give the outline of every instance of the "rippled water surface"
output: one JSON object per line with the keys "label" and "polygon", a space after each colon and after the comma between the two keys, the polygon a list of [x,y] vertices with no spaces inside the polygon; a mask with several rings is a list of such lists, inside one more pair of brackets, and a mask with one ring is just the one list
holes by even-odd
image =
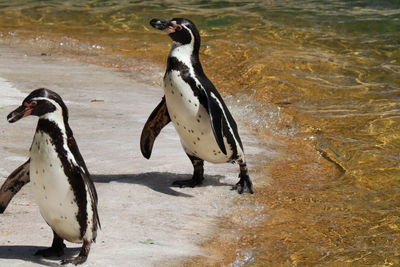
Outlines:
{"label": "rippled water surface", "polygon": [[[262,118],[249,123],[264,138],[277,138],[283,141],[286,157],[274,163],[273,169],[268,171],[273,181],[271,185],[258,191],[256,201],[267,207],[266,211],[272,218],[246,232],[237,246],[245,257],[236,259],[233,265],[298,264],[303,266],[328,263],[398,265],[400,254],[400,185],[399,181],[400,137],[400,2],[396,0],[331,1],[313,0],[216,1],[78,1],[0,1],[0,28],[2,40],[37,45],[47,49],[44,54],[63,50],[89,57],[95,54],[107,59],[104,64],[129,70],[131,61],[164,63],[169,43],[167,37],[151,29],[147,22],[152,18],[186,17],[194,21],[200,30],[203,40],[201,55],[207,73],[224,94],[249,97],[261,105],[252,105]],[[276,108],[279,118],[270,114]]]}

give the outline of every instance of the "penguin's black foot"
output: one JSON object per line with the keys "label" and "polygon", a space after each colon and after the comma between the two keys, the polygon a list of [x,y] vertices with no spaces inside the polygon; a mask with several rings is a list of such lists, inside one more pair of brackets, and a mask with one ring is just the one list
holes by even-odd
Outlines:
{"label": "penguin's black foot", "polygon": [[49,248],[36,251],[35,256],[41,256],[46,258],[49,257],[60,257],[64,255],[64,248],[66,247],[64,243],[63,246],[59,247],[49,247]]}
{"label": "penguin's black foot", "polygon": [[192,187],[192,188],[201,184],[202,182],[202,180],[198,179],[189,179],[187,180],[178,180],[173,182],[172,185],[178,187],[182,188],[185,187]]}
{"label": "penguin's black foot", "polygon": [[194,173],[193,171],[192,179],[184,180],[178,180],[173,182],[172,185],[178,187],[182,188],[185,187],[192,187],[192,188],[201,184],[204,179],[204,170],[203,166],[204,162],[203,160],[194,156],[187,154],[194,168]]}
{"label": "penguin's black foot", "polygon": [[70,264],[78,265],[83,263],[86,262],[87,258],[87,256],[84,256],[80,255],[76,257],[71,259],[65,259],[61,261],[62,266],[63,265]]}
{"label": "penguin's black foot", "polygon": [[253,186],[253,185],[248,175],[243,175],[240,179],[238,183],[234,186],[233,185],[232,190],[237,190],[238,193],[241,194],[247,191],[248,193],[252,194],[254,193]]}

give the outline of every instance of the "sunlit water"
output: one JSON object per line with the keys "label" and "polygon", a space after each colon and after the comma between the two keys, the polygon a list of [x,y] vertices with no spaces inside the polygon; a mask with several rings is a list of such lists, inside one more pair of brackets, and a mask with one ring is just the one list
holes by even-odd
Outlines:
{"label": "sunlit water", "polygon": [[261,136],[283,140],[287,156],[276,164],[271,173],[273,184],[263,189],[259,188],[256,201],[267,207],[264,211],[273,217],[254,228],[237,245],[240,257],[233,261],[233,265],[253,264],[260,267],[266,264],[291,264],[308,265],[329,263],[395,265],[400,263],[400,207],[399,163],[400,154],[400,2],[395,0],[357,1],[291,1],[287,0],[241,1],[107,1],[26,1],[0,1],[0,28],[2,41],[22,42],[42,47],[44,57],[63,50],[81,56],[84,60],[119,68],[133,75],[138,72],[151,81],[159,78],[161,72],[133,62],[153,62],[163,64],[169,48],[169,38],[150,28],[148,21],[152,18],[186,17],[194,21],[200,30],[203,40],[201,55],[207,74],[225,95],[241,96],[252,109],[258,111],[259,118],[251,117],[250,124]]}

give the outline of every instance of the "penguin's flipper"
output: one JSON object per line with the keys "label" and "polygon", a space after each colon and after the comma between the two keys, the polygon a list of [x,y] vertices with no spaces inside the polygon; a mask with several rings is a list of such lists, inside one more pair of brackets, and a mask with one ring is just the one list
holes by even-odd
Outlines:
{"label": "penguin's flipper", "polygon": [[224,115],[223,106],[221,102],[213,92],[207,90],[203,90],[207,98],[208,110],[211,121],[212,129],[217,143],[222,152],[226,155],[227,153],[224,142],[223,137],[223,125]]}
{"label": "penguin's flipper", "polygon": [[141,133],[140,146],[142,154],[145,158],[149,159],[151,155],[154,142],[156,138],[164,127],[171,121],[168,111],[165,99],[165,95],[161,101],[153,111],[149,117]]}
{"label": "penguin's flipper", "polygon": [[100,229],[101,227],[100,221],[98,213],[97,208],[98,199],[96,190],[93,182],[91,178],[90,179],[90,175],[88,172],[81,168],[77,167],[81,176],[81,177],[85,184],[89,193],[93,207],[94,219],[95,217],[93,224],[99,226]]}
{"label": "penguin's flipper", "polygon": [[[100,228],[101,228],[100,221],[98,216],[97,207],[98,199],[96,190],[93,182],[91,178],[88,170],[82,156],[81,155],[77,144],[73,136],[69,136],[71,137],[68,137],[68,146],[74,157],[78,165],[77,167],[74,163],[75,168],[78,173],[86,186],[90,196],[94,208],[93,211],[95,215],[95,217]],[[93,223],[96,224],[96,222]]]}
{"label": "penguin's flipper", "polygon": [[19,192],[22,187],[30,181],[29,171],[30,163],[30,158],[26,162],[11,173],[3,184],[0,189],[0,213],[3,213],[14,196]]}

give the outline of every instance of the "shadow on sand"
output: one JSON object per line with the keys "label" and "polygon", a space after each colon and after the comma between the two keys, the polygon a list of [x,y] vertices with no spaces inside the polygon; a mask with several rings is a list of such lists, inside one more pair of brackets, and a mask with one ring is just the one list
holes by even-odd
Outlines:
{"label": "shadow on sand", "polygon": [[[192,195],[186,194],[173,189],[172,182],[176,180],[190,179],[192,174],[180,174],[164,172],[147,172],[149,173],[131,174],[107,175],[92,175],[93,181],[97,183],[108,183],[113,182],[144,185],[155,191],[168,195],[184,197],[193,197]],[[12,245],[4,245],[0,247],[0,258],[5,259],[11,259],[22,260],[46,266],[60,266],[60,260],[67,258],[71,258],[75,256],[79,253],[80,249],[79,247],[73,248],[68,248],[64,249],[65,255],[59,258],[57,257],[44,258],[39,256],[34,256],[35,252],[40,249],[44,249],[46,247],[34,246]],[[224,183],[220,181],[225,176],[217,175],[205,175],[205,179],[199,187],[216,186],[225,186],[229,188],[233,185]]]}
{"label": "shadow on sand", "polygon": [[[179,188],[172,186],[173,181],[178,180],[190,179],[193,176],[190,174],[180,174],[165,172],[147,172],[149,173],[132,174],[128,174],[92,175],[93,181],[97,183],[107,183],[114,182],[136,184],[143,185],[148,187],[155,191],[169,195],[175,196],[188,197],[192,197],[192,195],[186,194],[175,190],[172,188]],[[199,187],[214,186],[232,186],[220,181],[225,176],[217,175],[204,175],[205,178],[203,182]]]}
{"label": "shadow on sand", "polygon": [[40,256],[33,256],[37,250],[46,248],[47,247],[33,246],[9,245],[0,246],[0,259],[13,259],[22,260],[46,266],[60,266],[60,261],[67,258],[73,258],[79,253],[80,249],[79,247],[73,248],[66,248],[64,251],[65,255],[61,257],[56,257],[44,258]]}

